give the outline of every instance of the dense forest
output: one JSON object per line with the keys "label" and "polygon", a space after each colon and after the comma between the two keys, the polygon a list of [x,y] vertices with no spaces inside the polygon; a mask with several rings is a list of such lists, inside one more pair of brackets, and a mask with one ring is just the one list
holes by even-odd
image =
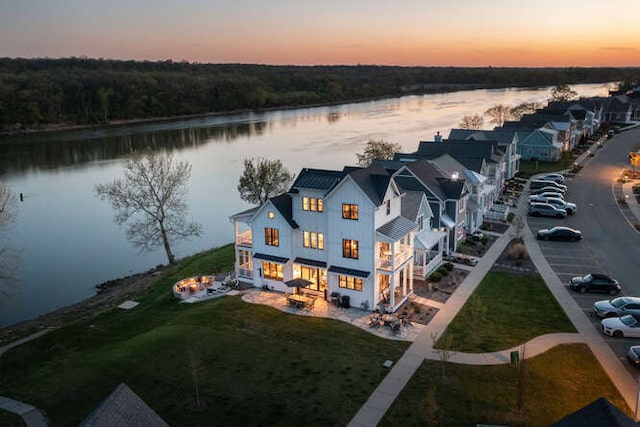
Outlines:
{"label": "dense forest", "polygon": [[11,131],[59,126],[101,124],[115,121],[179,116],[231,111],[345,102],[372,98],[479,88],[548,86],[552,85],[620,81],[638,73],[638,69],[606,68],[491,68],[367,66],[276,66],[241,64],[205,64],[166,61],[156,62],[74,58],[60,59],[22,59],[0,58],[0,131]]}

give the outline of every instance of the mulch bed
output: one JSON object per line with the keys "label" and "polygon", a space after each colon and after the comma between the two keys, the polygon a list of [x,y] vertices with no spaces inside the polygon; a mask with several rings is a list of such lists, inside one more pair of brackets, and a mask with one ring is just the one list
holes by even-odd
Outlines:
{"label": "mulch bed", "polygon": [[498,271],[516,275],[529,275],[538,273],[537,269],[528,255],[521,259],[515,259],[510,256],[510,248],[515,244],[520,243],[520,240],[513,238],[496,261],[491,270],[492,271]]}

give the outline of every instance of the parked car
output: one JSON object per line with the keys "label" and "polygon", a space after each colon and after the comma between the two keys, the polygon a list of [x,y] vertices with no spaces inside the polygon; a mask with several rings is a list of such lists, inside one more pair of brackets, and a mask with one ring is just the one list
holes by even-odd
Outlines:
{"label": "parked car", "polygon": [[552,192],[562,194],[564,199],[565,191],[559,188],[553,187],[541,187],[543,188],[538,188],[530,191],[532,195],[536,195],[541,194],[545,192]]}
{"label": "parked car", "polygon": [[595,292],[606,292],[612,295],[618,295],[621,291],[621,287],[618,281],[604,274],[594,273],[590,273],[581,277],[575,277],[570,280],[569,285],[570,289],[583,293],[588,291]]}
{"label": "parked car", "polygon": [[541,203],[545,203],[550,204],[556,207],[561,209],[565,209],[568,215],[572,215],[577,211],[577,207],[574,203],[566,202],[563,199],[554,197],[545,197],[538,195],[534,195],[529,197],[529,204],[536,202]]}
{"label": "parked car", "polygon": [[539,180],[549,181],[553,181],[559,184],[564,184],[565,180],[565,178],[562,174],[556,173],[549,173],[538,177],[539,178],[535,178]]}
{"label": "parked car", "polygon": [[618,317],[629,314],[635,314],[640,315],[640,298],[636,297],[628,297],[619,297],[609,300],[598,301],[594,303],[593,308],[594,313],[601,318],[614,317]]}
{"label": "parked car", "polygon": [[536,201],[535,199],[539,197],[547,197],[558,198],[562,200],[564,200],[564,196],[562,193],[554,192],[543,192],[541,193],[533,194],[529,196],[529,201],[532,202]]}
{"label": "parked car", "polygon": [[545,203],[534,202],[529,205],[528,214],[532,216],[543,216],[561,218],[565,218],[567,215],[567,210],[559,208],[551,204]]}
{"label": "parked car", "polygon": [[537,239],[542,240],[558,240],[573,241],[577,241],[582,239],[582,233],[578,230],[563,226],[557,226],[550,229],[542,229],[537,232]]}
{"label": "parked car", "polygon": [[603,319],[601,322],[601,327],[604,333],[607,335],[618,338],[625,337],[640,337],[640,316],[630,314],[620,317],[615,317]]}
{"label": "parked car", "polygon": [[638,368],[640,368],[640,346],[636,345],[632,346],[630,346],[627,353],[627,359],[631,364],[632,365]]}
{"label": "parked car", "polygon": [[531,190],[539,189],[545,187],[554,187],[563,190],[565,193],[567,189],[566,185],[555,182],[556,181],[548,180],[535,179],[531,181],[529,186]]}

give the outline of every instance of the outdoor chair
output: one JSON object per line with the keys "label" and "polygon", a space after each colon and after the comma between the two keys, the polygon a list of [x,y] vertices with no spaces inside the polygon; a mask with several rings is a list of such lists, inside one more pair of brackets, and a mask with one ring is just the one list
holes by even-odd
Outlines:
{"label": "outdoor chair", "polygon": [[401,332],[401,322],[399,321],[395,321],[391,326],[391,330],[394,336],[395,335],[399,335]]}

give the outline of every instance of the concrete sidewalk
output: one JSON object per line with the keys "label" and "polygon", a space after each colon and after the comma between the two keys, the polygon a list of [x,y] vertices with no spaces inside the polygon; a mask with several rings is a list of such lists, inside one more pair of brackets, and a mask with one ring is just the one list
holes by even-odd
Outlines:
{"label": "concrete sidewalk", "polygon": [[33,406],[28,404],[5,397],[0,396],[0,409],[17,414],[22,418],[27,427],[45,427],[49,425],[48,421],[42,412]]}

